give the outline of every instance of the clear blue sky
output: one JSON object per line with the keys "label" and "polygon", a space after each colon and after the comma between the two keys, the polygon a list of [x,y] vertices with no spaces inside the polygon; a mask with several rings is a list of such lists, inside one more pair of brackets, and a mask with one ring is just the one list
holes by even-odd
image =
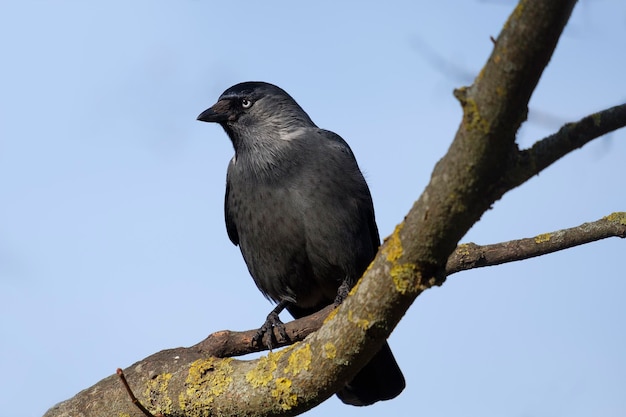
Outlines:
{"label": "clear blue sky", "polygon": [[[105,2],[21,0],[0,3],[0,303],[0,417],[33,417],[107,376],[161,349],[194,344],[215,330],[258,328],[271,308],[252,282],[237,248],[228,241],[223,220],[224,173],[233,148],[221,128],[194,120],[230,85],[249,79],[276,83],[294,96],[319,126],[338,132],[350,143],[371,186],[381,235],[387,236],[402,219],[427,182],[433,166],[446,151],[462,116],[452,88],[469,84],[481,68],[514,1],[415,1],[311,2],[111,1]],[[333,397],[307,416],[357,416],[626,416],[625,243],[615,238],[532,260],[459,274],[418,298],[389,340],[407,379],[407,388],[398,399],[367,408],[346,407]],[[495,204],[463,240],[490,243],[534,235],[595,220],[614,211],[626,211],[626,131],[621,130],[576,151]],[[518,135],[522,148],[558,129],[561,124],[625,101],[626,2],[610,0],[579,3],[532,100],[530,119]]]}

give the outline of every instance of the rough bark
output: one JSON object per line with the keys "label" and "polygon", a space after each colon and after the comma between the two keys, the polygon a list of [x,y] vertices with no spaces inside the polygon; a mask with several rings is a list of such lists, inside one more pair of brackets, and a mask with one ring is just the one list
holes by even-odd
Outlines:
{"label": "rough bark", "polygon": [[[125,373],[139,400],[152,412],[172,416],[206,416],[210,415],[263,416],[296,415],[317,405],[333,394],[367,362],[389,335],[417,296],[426,289],[443,283],[452,261],[477,266],[500,259],[495,252],[467,245],[459,248],[457,261],[450,257],[461,238],[489,207],[506,192],[520,184],[569,152],[597,136],[626,125],[623,106],[608,110],[614,122],[592,116],[590,121],[566,129],[526,151],[519,151],[515,143],[515,134],[526,117],[528,101],[551,56],[575,3],[571,0],[522,0],[512,13],[495,43],[493,52],[473,85],[456,91],[465,116],[447,153],[434,168],[430,182],[403,221],[384,243],[376,258],[344,303],[324,319],[321,327],[309,324],[305,329],[294,323],[288,325],[289,335],[296,338],[309,333],[303,341],[252,361],[210,357],[206,341],[191,348],[162,351],[126,369]],[[130,401],[117,376],[113,375],[49,410],[46,416],[138,416],[142,414]],[[563,236],[557,233],[535,238],[531,246],[551,251]],[[607,223],[624,225],[624,214],[615,214],[606,218]],[[229,334],[225,339],[240,337],[241,347],[251,336]],[[571,140],[578,134],[586,140]]]}

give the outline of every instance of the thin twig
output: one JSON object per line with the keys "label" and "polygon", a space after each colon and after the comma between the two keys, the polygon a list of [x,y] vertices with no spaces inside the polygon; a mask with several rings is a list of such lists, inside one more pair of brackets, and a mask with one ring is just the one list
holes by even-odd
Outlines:
{"label": "thin twig", "polygon": [[524,260],[562,250],[610,237],[626,238],[626,212],[616,212],[596,221],[582,224],[578,226],[543,234],[533,237],[486,245],[478,245],[474,243],[460,244],[448,259],[446,270],[447,276],[465,270]]}
{"label": "thin twig", "polygon": [[127,392],[130,397],[133,404],[147,417],[164,417],[161,413],[154,415],[142,405],[140,401],[136,397],[130,387],[126,379],[122,369],[118,368],[116,372],[120,378]]}
{"label": "thin twig", "polygon": [[539,173],[567,154],[585,145],[595,139],[626,126],[626,103],[605,109],[584,117],[578,121],[565,124],[557,132],[538,141],[530,148],[518,152],[515,164],[499,184],[500,188],[508,190],[522,184],[530,178]]}

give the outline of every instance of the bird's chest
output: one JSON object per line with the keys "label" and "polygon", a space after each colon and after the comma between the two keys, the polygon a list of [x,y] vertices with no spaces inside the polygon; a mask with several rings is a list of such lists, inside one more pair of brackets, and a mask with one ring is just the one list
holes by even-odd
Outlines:
{"label": "bird's chest", "polygon": [[267,296],[277,302],[286,299],[307,305],[319,304],[320,291],[316,290],[307,247],[307,240],[304,215],[298,196],[289,182],[275,183],[265,183],[258,181],[247,181],[241,183],[231,182],[227,203],[228,213],[236,227],[241,251],[250,272],[260,290]]}
{"label": "bird's chest", "polygon": [[227,204],[228,215],[234,223],[238,233],[240,249],[254,278],[262,279],[280,275],[291,275],[306,262],[306,240],[302,205],[293,189],[293,182],[286,180],[275,180],[267,181],[255,179],[237,180],[231,181]]}
{"label": "bird's chest", "polygon": [[289,183],[269,183],[261,181],[244,181],[237,184],[232,183],[227,204],[238,231],[240,241],[249,241],[261,244],[276,243],[287,236],[295,236],[302,233],[301,226],[302,209],[292,191]]}

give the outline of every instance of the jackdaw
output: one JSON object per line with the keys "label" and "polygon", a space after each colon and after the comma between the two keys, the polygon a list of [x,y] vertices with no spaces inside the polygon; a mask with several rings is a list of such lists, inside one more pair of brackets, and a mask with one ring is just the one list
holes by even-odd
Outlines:
{"label": "jackdaw", "polygon": [[[228,88],[214,105],[200,114],[197,120],[219,123],[232,141],[235,153],[227,169],[225,204],[226,229],[230,240],[239,247],[256,285],[265,296],[278,304],[260,330],[261,334],[277,326],[282,326],[277,315],[284,307],[296,318],[311,314],[330,304],[341,302],[374,258],[380,243],[370,192],[349,145],[338,134],[318,128],[292,97],[279,87],[263,82],[244,82]],[[404,378],[387,343],[381,349],[337,395],[345,404],[366,405],[396,397],[405,387]]]}

